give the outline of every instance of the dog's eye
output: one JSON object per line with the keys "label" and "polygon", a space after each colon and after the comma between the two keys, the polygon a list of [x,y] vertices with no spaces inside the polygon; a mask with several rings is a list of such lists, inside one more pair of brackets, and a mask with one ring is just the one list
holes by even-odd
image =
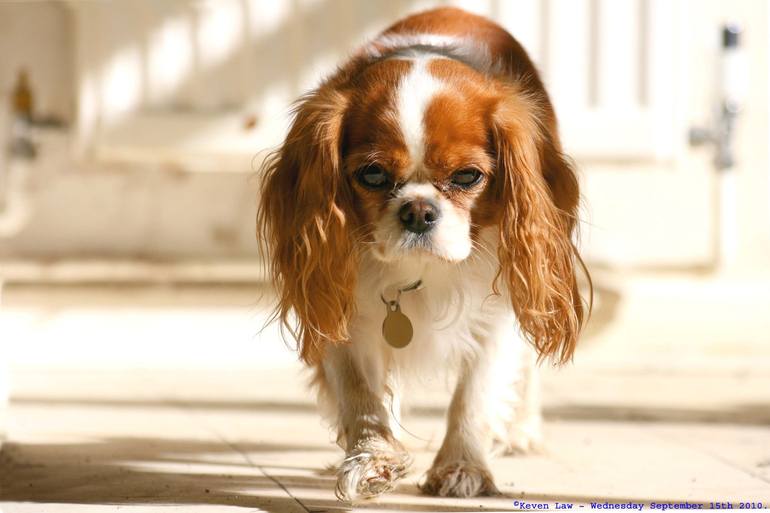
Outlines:
{"label": "dog's eye", "polygon": [[376,190],[382,189],[386,187],[390,184],[390,178],[387,172],[380,166],[376,164],[370,164],[359,169],[356,174],[356,177],[360,184],[369,189]]}
{"label": "dog's eye", "polygon": [[466,168],[468,169],[463,169],[456,172],[451,176],[451,182],[455,185],[464,188],[468,188],[476,184],[481,180],[482,176],[481,172],[479,170],[472,168]]}

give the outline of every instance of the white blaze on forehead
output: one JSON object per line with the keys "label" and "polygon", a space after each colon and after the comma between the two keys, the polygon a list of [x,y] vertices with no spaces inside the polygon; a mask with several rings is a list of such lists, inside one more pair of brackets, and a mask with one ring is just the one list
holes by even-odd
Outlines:
{"label": "white blaze on forehead", "polygon": [[440,195],[434,186],[429,183],[410,183],[405,184],[398,190],[396,194],[398,198],[402,198],[407,200],[411,200],[420,198],[431,199],[438,199]]}
{"label": "white blaze on forehead", "polygon": [[418,166],[422,163],[424,156],[425,137],[424,132],[424,120],[425,112],[431,100],[442,88],[441,82],[431,75],[427,67],[430,57],[421,57],[412,60],[412,66],[410,70],[401,81],[396,92],[396,101],[397,117],[413,166]]}

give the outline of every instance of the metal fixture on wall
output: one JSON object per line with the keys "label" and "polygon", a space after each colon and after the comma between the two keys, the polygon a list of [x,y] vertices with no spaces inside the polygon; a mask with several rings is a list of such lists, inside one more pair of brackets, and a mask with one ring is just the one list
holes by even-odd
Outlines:
{"label": "metal fixture on wall", "polygon": [[734,146],[733,148],[735,123],[742,109],[746,90],[746,65],[740,42],[742,30],[739,24],[728,24],[723,27],[722,32],[720,83],[720,98],[716,119],[711,127],[693,127],[690,131],[690,143],[694,146],[711,145],[715,148],[714,163],[715,167],[721,171],[733,168],[735,164]]}
{"label": "metal fixture on wall", "polygon": [[738,246],[737,196],[735,170],[736,162],[734,140],[736,124],[742,110],[747,91],[748,80],[748,70],[741,42],[742,28],[738,23],[728,23],[722,27],[721,38],[718,101],[715,118],[710,127],[694,127],[690,129],[689,138],[691,146],[713,146],[714,154],[713,163],[718,174],[717,183],[715,217],[716,230],[715,243],[715,259],[717,264],[723,266],[733,261],[735,252]]}

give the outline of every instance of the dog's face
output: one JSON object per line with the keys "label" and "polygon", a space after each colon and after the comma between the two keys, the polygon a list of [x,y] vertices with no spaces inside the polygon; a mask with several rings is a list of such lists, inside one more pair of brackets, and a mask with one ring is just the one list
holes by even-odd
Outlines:
{"label": "dog's face", "polygon": [[[492,291],[508,296],[521,327],[541,354],[570,358],[583,316],[576,285],[571,237],[578,201],[577,181],[572,168],[560,153],[555,119],[542,84],[532,74],[513,80],[478,71],[460,61],[439,56],[372,59],[360,56],[300,102],[284,146],[267,161],[258,220],[263,238],[269,245],[268,261],[272,278],[280,294],[279,315],[299,340],[304,360],[318,360],[326,343],[348,340],[348,322],[356,312],[355,289],[363,252],[370,251],[380,262],[426,256],[459,263],[478,250],[496,259],[499,267]],[[480,228],[491,227],[498,234],[494,248],[482,248],[477,244]]]}
{"label": "dog's face", "polygon": [[[490,208],[494,202],[491,191],[495,171],[494,150],[491,146],[492,116],[496,98],[486,79],[466,66],[448,59],[436,59],[428,62],[391,60],[378,63],[364,73],[346,114],[343,126],[343,168],[355,196],[354,204],[362,223],[368,247],[376,258],[386,261],[426,254],[450,261],[461,261],[471,254],[479,228],[490,223]],[[382,88],[384,77],[397,85],[391,88]]]}

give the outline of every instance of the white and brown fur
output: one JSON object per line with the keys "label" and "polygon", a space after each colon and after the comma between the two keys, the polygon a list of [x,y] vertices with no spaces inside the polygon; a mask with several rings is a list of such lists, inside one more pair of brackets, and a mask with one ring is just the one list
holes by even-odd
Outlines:
{"label": "white and brown fur", "polygon": [[[302,359],[314,369],[321,404],[337,429],[339,443],[346,455],[337,472],[337,495],[346,501],[372,497],[392,489],[409,468],[409,455],[399,440],[399,396],[415,376],[426,376],[437,369],[457,371],[458,380],[449,409],[447,434],[420,489],[438,496],[465,497],[497,493],[488,459],[494,448],[527,450],[539,442],[541,421],[534,362],[547,356],[561,362],[571,359],[583,319],[583,305],[576,286],[576,265],[582,264],[571,241],[578,204],[578,184],[572,166],[562,154],[553,109],[535,69],[521,46],[504,30],[488,20],[457,9],[443,8],[414,15],[395,24],[355,55],[317,89],[301,99],[287,140],[266,164],[258,222],[278,300],[276,315],[299,342]],[[414,340],[402,350],[389,347],[380,333],[385,311],[380,295],[394,296],[397,289],[422,279],[421,289],[402,294],[400,306],[413,322]],[[400,224],[398,209],[414,200],[430,201],[442,215],[431,231],[417,238]],[[357,177],[361,169],[374,165],[393,182],[386,190],[369,190]],[[478,183],[466,188],[455,185],[455,174],[468,168],[479,172]]]}

